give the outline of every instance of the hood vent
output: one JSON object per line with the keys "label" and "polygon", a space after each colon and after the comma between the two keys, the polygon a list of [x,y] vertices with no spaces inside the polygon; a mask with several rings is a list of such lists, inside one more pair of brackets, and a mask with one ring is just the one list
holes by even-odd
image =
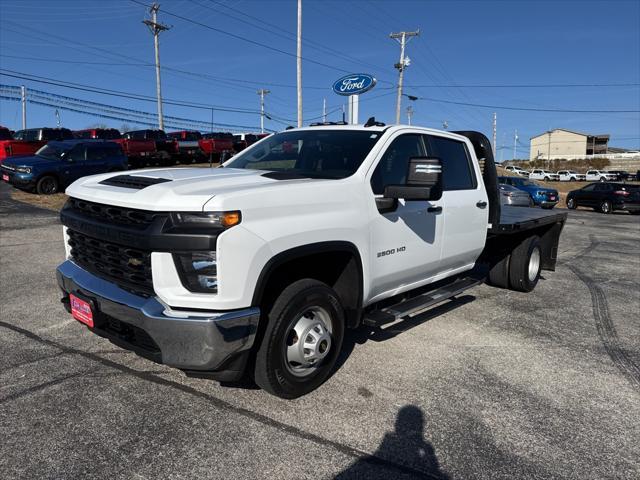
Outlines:
{"label": "hood vent", "polygon": [[173,181],[169,179],[147,177],[128,175],[118,175],[104,180],[98,183],[106,185],[140,190],[153,185]]}

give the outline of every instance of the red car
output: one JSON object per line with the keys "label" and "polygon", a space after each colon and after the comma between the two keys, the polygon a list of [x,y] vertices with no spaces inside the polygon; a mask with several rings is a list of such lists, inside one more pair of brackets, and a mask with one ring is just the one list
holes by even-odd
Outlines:
{"label": "red car", "polygon": [[65,128],[43,128],[20,130],[14,133],[13,138],[7,128],[2,128],[0,136],[0,164],[8,157],[20,155],[32,155],[49,141],[56,140],[64,140],[73,139],[74,137],[71,131]]}

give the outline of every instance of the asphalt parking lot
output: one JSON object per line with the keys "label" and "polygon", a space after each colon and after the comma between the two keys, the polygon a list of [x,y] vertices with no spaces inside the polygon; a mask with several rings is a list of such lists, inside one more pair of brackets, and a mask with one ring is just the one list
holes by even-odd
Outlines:
{"label": "asphalt parking lot", "polygon": [[603,215],[588,211],[572,211],[560,243],[560,265],[555,273],[547,271],[533,294],[509,292],[482,286],[449,303],[381,331],[352,331],[341,367],[318,391],[295,401],[284,401],[253,388],[222,386],[213,381],[187,378],[181,372],[147,361],[96,336],[72,319],[60,305],[54,270],[64,257],[58,215],[11,200],[3,183],[0,192],[0,478],[386,478],[573,478],[577,479],[636,478],[640,477],[640,217],[623,214]]}

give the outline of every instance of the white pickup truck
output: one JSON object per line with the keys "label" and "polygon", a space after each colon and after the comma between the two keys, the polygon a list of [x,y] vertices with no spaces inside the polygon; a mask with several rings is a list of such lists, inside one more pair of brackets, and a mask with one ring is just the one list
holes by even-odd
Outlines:
{"label": "white pickup truck", "polygon": [[549,181],[556,181],[560,180],[559,174],[541,169],[533,169],[529,175],[529,179]]}
{"label": "white pickup truck", "polygon": [[94,332],[140,354],[195,375],[235,382],[247,372],[266,391],[284,398],[295,398],[316,389],[331,373],[340,352],[346,328],[375,328],[401,319],[446,300],[485,280],[493,286],[527,292],[536,286],[542,269],[554,271],[559,238],[567,214],[500,205],[494,161],[487,137],[476,132],[447,132],[410,126],[387,126],[371,119],[364,125],[329,124],[289,130],[265,138],[215,169],[187,168],[154,169],[83,177],[68,188],[69,201],[61,212],[67,260],[56,269],[65,308]]}

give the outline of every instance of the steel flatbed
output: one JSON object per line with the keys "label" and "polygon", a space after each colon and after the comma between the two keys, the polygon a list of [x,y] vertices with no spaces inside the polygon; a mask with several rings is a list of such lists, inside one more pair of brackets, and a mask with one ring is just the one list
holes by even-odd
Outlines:
{"label": "steel flatbed", "polygon": [[567,216],[567,211],[548,210],[537,208],[532,208],[509,206],[502,206],[500,210],[500,222],[496,225],[491,225],[488,232],[493,235],[515,233],[525,231],[546,225],[557,223],[565,224]]}

